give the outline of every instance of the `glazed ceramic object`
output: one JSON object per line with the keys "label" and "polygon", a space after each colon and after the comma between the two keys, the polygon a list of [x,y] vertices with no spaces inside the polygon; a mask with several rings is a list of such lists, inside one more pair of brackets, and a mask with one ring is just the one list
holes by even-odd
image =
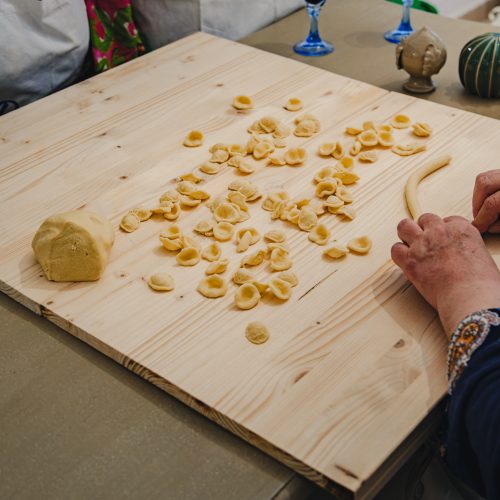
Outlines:
{"label": "glazed ceramic object", "polygon": [[461,52],[459,59],[459,76],[462,84],[469,93],[487,98],[500,98],[500,33],[487,33],[471,40],[465,45]]}
{"label": "glazed ceramic object", "polygon": [[443,42],[440,37],[427,27],[423,27],[411,35],[400,42],[396,49],[396,62],[398,69],[403,69],[411,76],[403,85],[404,89],[414,93],[427,93],[435,90],[435,85],[431,77],[439,72],[446,62],[446,49]]}

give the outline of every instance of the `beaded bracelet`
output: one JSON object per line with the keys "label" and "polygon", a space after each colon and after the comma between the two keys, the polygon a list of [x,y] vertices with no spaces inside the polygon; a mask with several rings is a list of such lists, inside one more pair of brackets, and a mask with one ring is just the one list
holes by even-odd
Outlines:
{"label": "beaded bracelet", "polygon": [[490,332],[490,326],[496,326],[500,325],[500,317],[496,312],[488,310],[481,310],[470,315],[460,322],[456,329],[451,336],[448,353],[447,363],[449,384],[447,392],[451,395],[459,376],[467,365],[472,355],[478,347],[480,347]]}

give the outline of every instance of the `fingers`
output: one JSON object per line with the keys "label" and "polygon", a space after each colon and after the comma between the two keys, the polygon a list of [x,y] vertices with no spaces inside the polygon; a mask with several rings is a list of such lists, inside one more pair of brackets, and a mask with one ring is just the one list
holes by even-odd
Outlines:
{"label": "fingers", "polygon": [[488,228],[488,232],[494,234],[500,234],[500,222],[495,222]]}
{"label": "fingers", "polygon": [[486,232],[491,225],[497,221],[500,210],[500,191],[498,191],[486,198],[482,204],[479,210],[472,223],[481,233]]}
{"label": "fingers", "polygon": [[480,209],[487,197],[500,190],[500,170],[490,170],[492,171],[485,172],[478,175],[475,182],[472,202],[473,212],[473,216],[475,217],[479,214]]}
{"label": "fingers", "polygon": [[462,224],[464,223],[469,224],[469,222],[466,218],[459,216],[450,216],[443,218],[443,220],[446,223],[458,223]]}
{"label": "fingers", "polygon": [[412,220],[407,218],[400,221],[397,227],[397,233],[399,238],[404,242],[409,245],[420,235],[422,234],[422,228]]}
{"label": "fingers", "polygon": [[421,228],[425,230],[437,225],[443,224],[443,220],[438,216],[434,214],[428,213],[424,213],[418,220],[418,224]]}
{"label": "fingers", "polygon": [[404,270],[408,259],[408,255],[409,249],[404,243],[398,242],[392,246],[391,251],[391,257],[395,264],[399,267]]}

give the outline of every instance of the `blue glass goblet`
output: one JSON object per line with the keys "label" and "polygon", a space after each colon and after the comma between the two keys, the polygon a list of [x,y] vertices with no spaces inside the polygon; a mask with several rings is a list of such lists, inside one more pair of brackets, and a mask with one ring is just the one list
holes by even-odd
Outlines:
{"label": "blue glass goblet", "polygon": [[401,40],[412,34],[414,30],[411,25],[410,18],[410,14],[411,8],[413,4],[413,0],[403,0],[403,15],[400,24],[398,28],[394,30],[388,31],[384,34],[384,38],[389,42],[398,44]]}
{"label": "blue glass goblet", "polygon": [[293,48],[296,53],[305,56],[321,56],[326,55],[334,51],[334,47],[332,44],[321,39],[318,28],[318,19],[322,6],[325,4],[326,0],[306,0],[306,6],[310,19],[310,30],[307,38],[303,41],[296,44]]}

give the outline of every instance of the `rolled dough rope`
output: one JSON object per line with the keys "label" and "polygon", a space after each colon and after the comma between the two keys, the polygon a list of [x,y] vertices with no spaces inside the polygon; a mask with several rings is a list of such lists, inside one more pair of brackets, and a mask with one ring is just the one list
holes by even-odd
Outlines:
{"label": "rolled dough rope", "polygon": [[417,189],[419,183],[427,176],[441,168],[449,164],[452,158],[450,155],[445,155],[434,160],[424,165],[412,174],[411,175],[408,180],[405,187],[405,196],[408,209],[412,217],[416,221],[423,214],[418,200]]}

